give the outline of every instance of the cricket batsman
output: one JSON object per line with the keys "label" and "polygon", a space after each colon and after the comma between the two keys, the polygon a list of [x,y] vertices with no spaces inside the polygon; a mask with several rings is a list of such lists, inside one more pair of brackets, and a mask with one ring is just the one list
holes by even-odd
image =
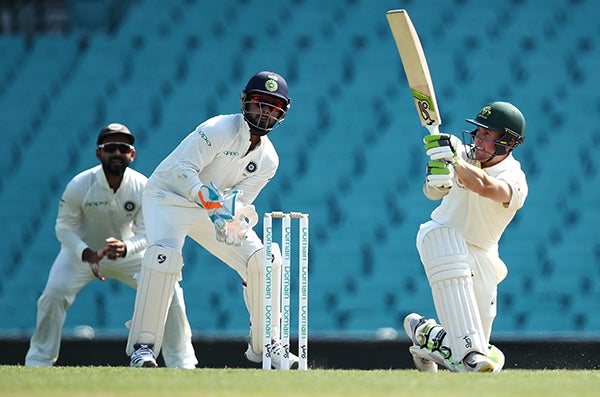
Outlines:
{"label": "cricket batsman", "polygon": [[465,120],[476,127],[471,131],[463,131],[463,143],[455,136],[447,134],[434,134],[424,137],[425,149],[430,159],[423,188],[425,196],[431,200],[441,200],[441,204],[431,213],[431,220],[421,225],[416,238],[416,245],[431,288],[439,323],[415,313],[409,314],[404,321],[404,329],[413,343],[409,349],[417,368],[422,371],[436,372],[439,365],[456,372],[499,372],[505,362],[501,351],[490,344],[492,324],[496,315],[497,285],[507,276],[507,267],[499,257],[498,244],[504,230],[524,203],[528,193],[526,178],[519,163],[513,156],[514,149],[524,142],[526,134],[525,118],[515,106],[506,102],[493,102],[484,106],[474,118]]}

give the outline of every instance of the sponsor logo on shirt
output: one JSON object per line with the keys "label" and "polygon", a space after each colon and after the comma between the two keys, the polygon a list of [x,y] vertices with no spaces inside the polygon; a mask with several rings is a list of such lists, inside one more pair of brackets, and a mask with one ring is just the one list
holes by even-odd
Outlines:
{"label": "sponsor logo on shirt", "polygon": [[222,153],[226,156],[239,156],[239,152],[231,151],[225,151]]}
{"label": "sponsor logo on shirt", "polygon": [[129,212],[133,211],[136,207],[135,203],[131,201],[127,201],[124,205],[124,209]]}
{"label": "sponsor logo on shirt", "polygon": [[198,133],[203,140],[205,141],[208,146],[212,146],[212,144],[208,138],[202,130],[198,130]]}
{"label": "sponsor logo on shirt", "polygon": [[89,207],[96,207],[105,206],[109,205],[109,202],[107,201],[90,201],[84,203],[84,206]]}

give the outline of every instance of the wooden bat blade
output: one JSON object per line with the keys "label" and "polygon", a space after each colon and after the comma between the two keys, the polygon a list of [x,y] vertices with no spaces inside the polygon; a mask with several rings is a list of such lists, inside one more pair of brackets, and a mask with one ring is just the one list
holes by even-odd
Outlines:
{"label": "wooden bat blade", "polygon": [[385,13],[401,58],[405,73],[407,78],[421,124],[427,128],[430,133],[438,133],[441,120],[432,81],[424,52],[418,35],[406,10],[391,10]]}

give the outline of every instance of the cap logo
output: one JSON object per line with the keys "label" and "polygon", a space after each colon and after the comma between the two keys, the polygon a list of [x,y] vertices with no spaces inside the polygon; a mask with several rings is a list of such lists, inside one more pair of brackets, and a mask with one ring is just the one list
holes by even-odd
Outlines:
{"label": "cap logo", "polygon": [[484,106],[480,111],[478,116],[482,118],[487,119],[487,117],[491,115],[492,111],[491,107],[489,106]]}
{"label": "cap logo", "polygon": [[278,88],[278,84],[276,80],[276,77],[270,75],[266,81],[265,83],[265,87],[267,91],[272,92],[276,92]]}

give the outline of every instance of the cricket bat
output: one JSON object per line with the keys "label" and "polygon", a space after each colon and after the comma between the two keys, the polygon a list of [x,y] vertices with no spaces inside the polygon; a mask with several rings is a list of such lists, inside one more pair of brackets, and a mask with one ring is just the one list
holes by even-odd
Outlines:
{"label": "cricket bat", "polygon": [[412,94],[419,118],[422,125],[427,128],[430,134],[438,134],[441,119],[436,99],[432,81],[424,52],[418,35],[406,10],[401,9],[397,10],[390,10],[386,14],[387,19],[400,55],[409,86]]}

